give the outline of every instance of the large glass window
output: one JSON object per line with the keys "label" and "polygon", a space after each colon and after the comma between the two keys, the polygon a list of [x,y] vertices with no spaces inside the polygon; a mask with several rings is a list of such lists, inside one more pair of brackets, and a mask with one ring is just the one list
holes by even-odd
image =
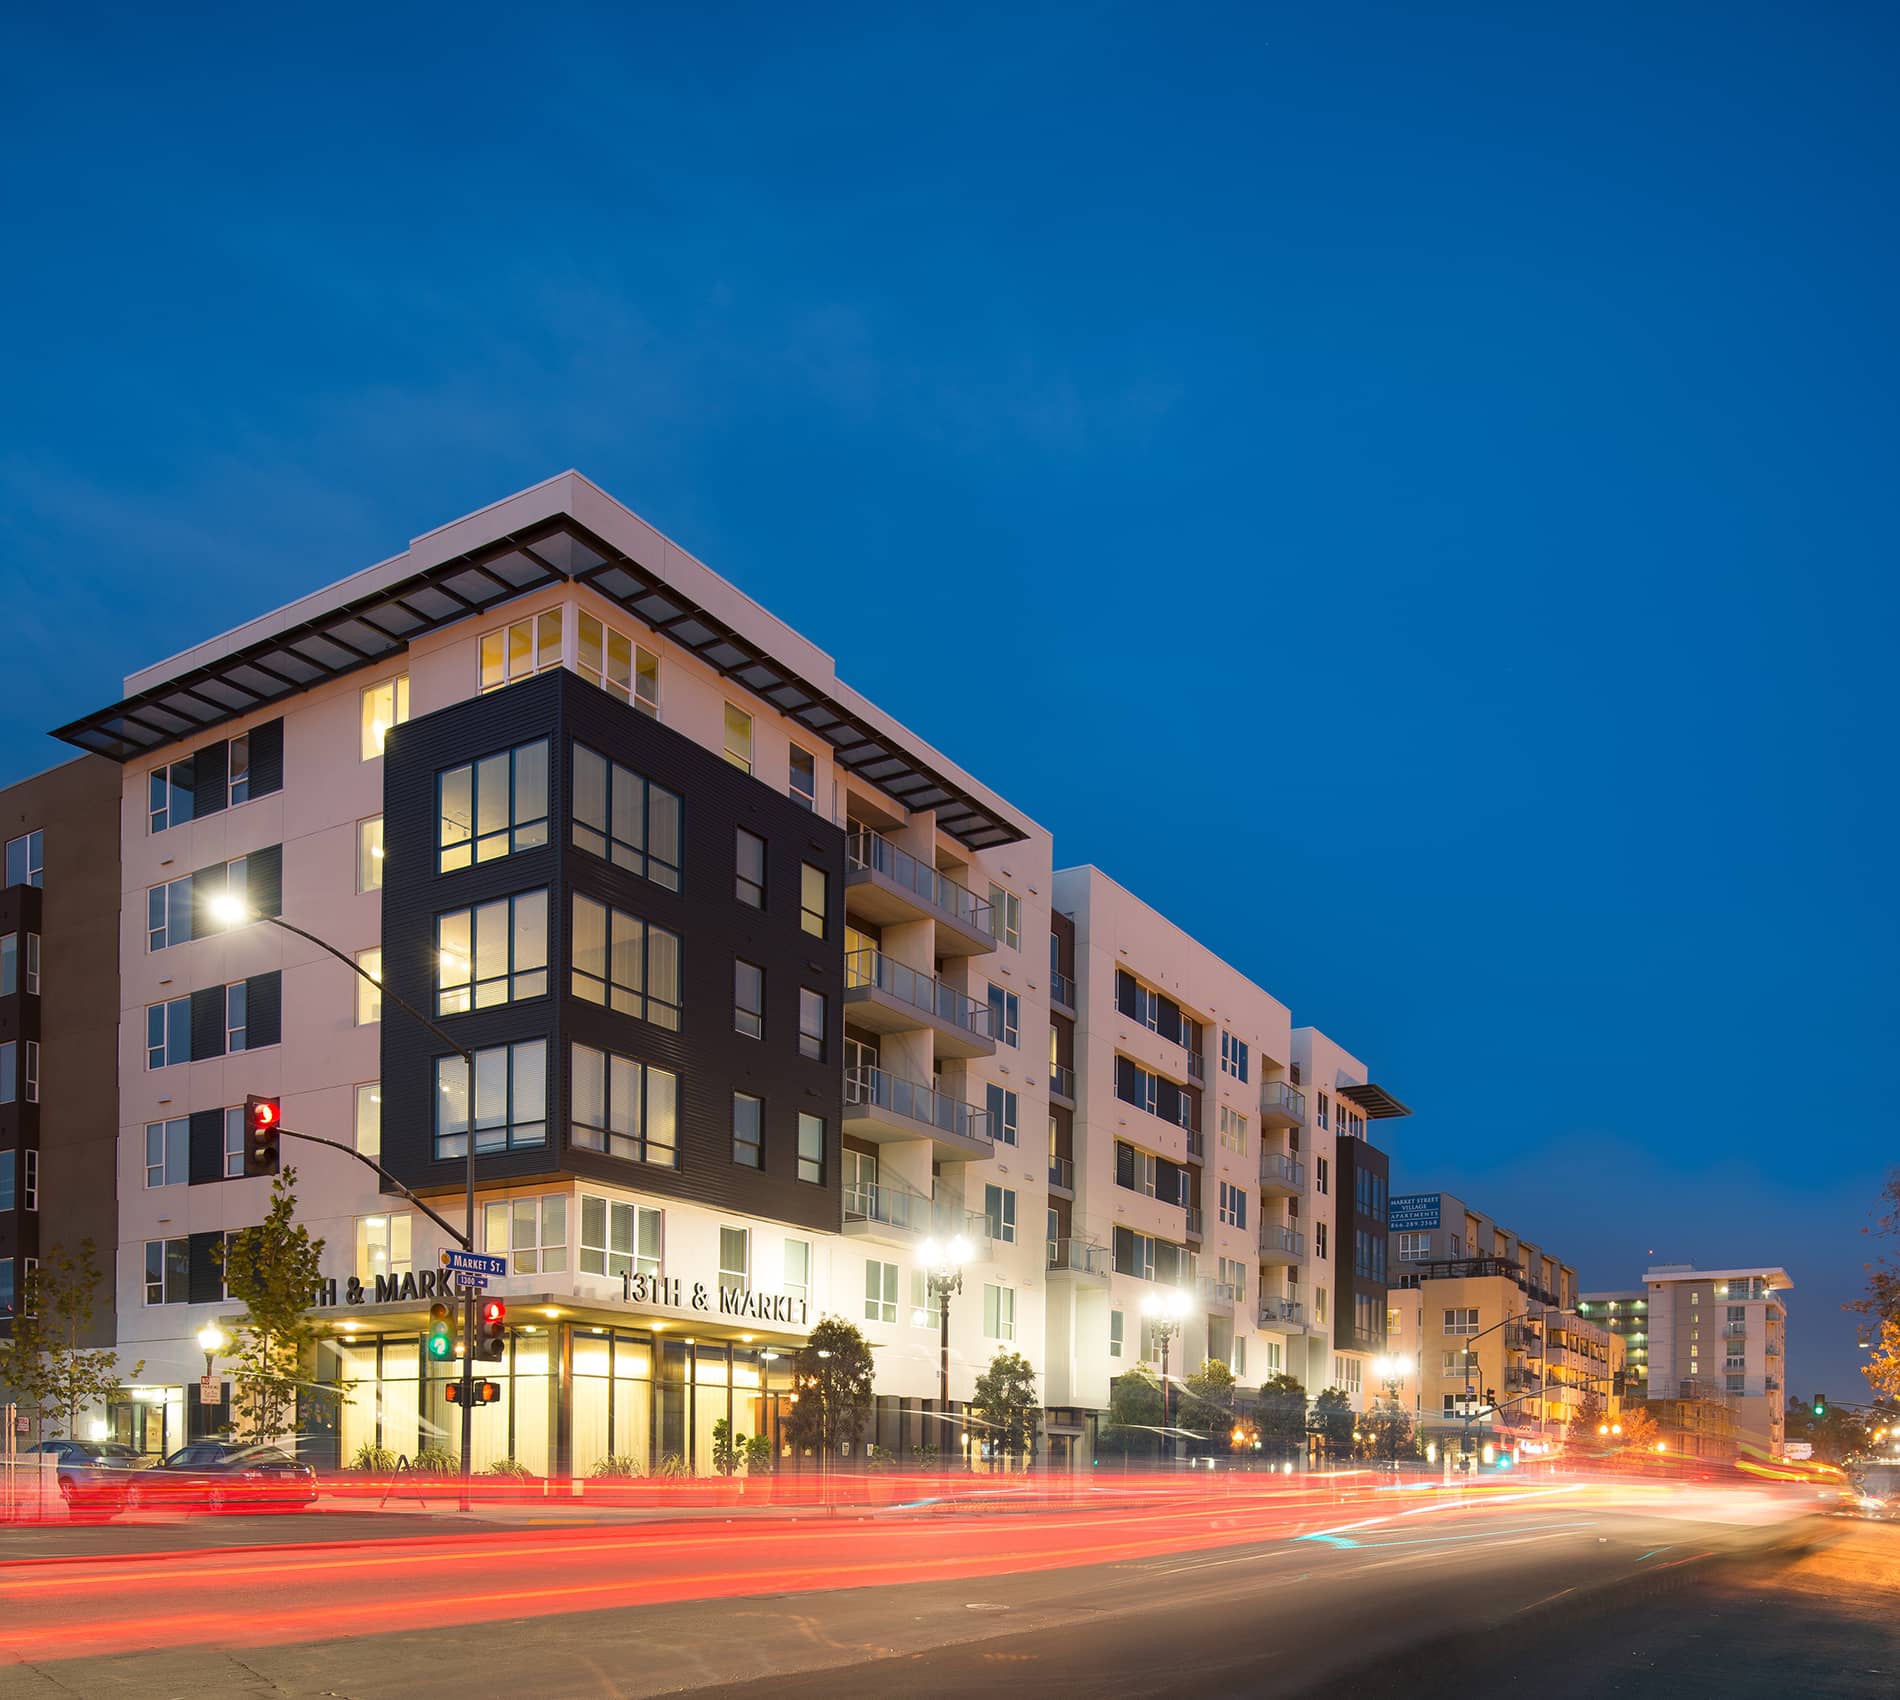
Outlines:
{"label": "large glass window", "polygon": [[581,676],[620,700],[657,719],[659,711],[659,658],[625,634],[584,611],[578,614],[577,670]]}
{"label": "large glass window", "polygon": [[760,966],[735,958],[734,967],[734,1025],[737,1032],[753,1038],[763,1038],[764,1014],[764,971]]}
{"label": "large glass window", "polygon": [[657,1276],[661,1271],[663,1216],[662,1211],[590,1194],[581,1195],[580,1273],[609,1277],[632,1275]]}
{"label": "large glass window", "polygon": [[548,744],[544,739],[441,772],[438,779],[439,871],[455,871],[548,843]]}
{"label": "large glass window", "polygon": [[984,1332],[987,1337],[1006,1341],[1016,1337],[1016,1291],[1012,1288],[985,1284],[984,1289]]}
{"label": "large glass window", "polygon": [[365,688],[361,694],[361,760],[373,759],[383,755],[387,733],[393,726],[407,722],[410,717],[409,680],[406,673]]}
{"label": "large glass window", "polygon": [[996,1242],[1014,1244],[1016,1239],[1016,1193],[1012,1190],[988,1183],[985,1188],[985,1230],[988,1238]]}
{"label": "large glass window", "polygon": [[152,770],[148,776],[148,822],[150,832],[156,833],[193,820],[195,812],[195,756]]}
{"label": "large glass window", "polygon": [[801,1110],[798,1117],[798,1179],[802,1182],[823,1185],[825,1177],[826,1125],[823,1118]]}
{"label": "large glass window", "polygon": [[147,1189],[189,1182],[189,1118],[180,1117],[145,1125],[145,1185]]}
{"label": "large glass window", "polygon": [[739,1165],[759,1169],[764,1168],[763,1137],[763,1100],[752,1094],[735,1091],[732,1095],[732,1161]]}
{"label": "large glass window", "polygon": [[[546,1142],[546,1040],[535,1040],[475,1051],[473,1126],[476,1152],[536,1147]],[[466,1155],[471,1122],[468,1071],[461,1057],[437,1058],[435,1150],[438,1161]]]}
{"label": "large glass window", "polygon": [[409,1273],[412,1269],[412,1219],[407,1213],[364,1216],[356,1218],[355,1255],[355,1272],[359,1280],[370,1283],[379,1275],[387,1276]]}
{"label": "large glass window", "polygon": [[992,935],[1001,943],[1012,949],[1020,948],[1021,901],[1018,895],[993,882],[989,888]]}
{"label": "large glass window", "polygon": [[736,830],[735,857],[735,894],[742,903],[761,910],[765,907],[766,857],[766,840],[742,827]]}
{"label": "large glass window", "polygon": [[359,821],[357,832],[357,892],[362,893],[380,889],[384,882],[384,823],[382,815]]}
{"label": "large glass window", "polygon": [[484,1250],[508,1257],[510,1275],[563,1273],[568,1269],[567,1196],[559,1194],[491,1201],[484,1205]]}
{"label": "large glass window", "polygon": [[189,1241],[183,1237],[145,1242],[145,1304],[149,1306],[187,1302],[189,1290]]}
{"label": "large glass window", "polygon": [[543,889],[440,915],[437,919],[437,1014],[456,1014],[544,996],[548,990],[547,893]]}
{"label": "large glass window", "polygon": [[633,1161],[672,1166],[677,1164],[678,1079],[673,1073],[623,1056],[575,1043],[571,1049],[571,1144]]}
{"label": "large glass window", "polygon": [[750,1229],[723,1225],[720,1229],[719,1287],[743,1290],[749,1286],[750,1250]]}
{"label": "large glass window", "polygon": [[10,932],[0,936],[0,996],[14,995],[19,989],[19,933]]}
{"label": "large glass window", "polygon": [[1020,999],[1018,995],[990,982],[988,999],[991,1016],[991,1036],[999,1042],[1015,1047],[1019,1042]]}
{"label": "large glass window", "polygon": [[724,710],[724,754],[728,761],[748,773],[753,772],[753,720],[751,715],[728,702]]}
{"label": "large glass window", "polygon": [[148,1069],[154,1069],[191,1059],[191,1001],[188,996],[148,1006],[146,1046]]}
{"label": "large glass window", "polygon": [[782,1264],[783,1270],[783,1288],[789,1297],[804,1300],[809,1300],[811,1280],[811,1242],[788,1238],[784,1243]]}
{"label": "large glass window", "polygon": [[793,743],[790,749],[789,776],[789,794],[806,807],[816,809],[816,775],[815,758],[811,752]]}
{"label": "large glass window", "polygon": [[36,830],[7,841],[4,856],[6,885],[27,884],[37,887],[43,886],[43,831]]}
{"label": "large glass window", "polygon": [[188,876],[148,888],[147,917],[148,951],[155,952],[190,941],[193,936],[194,894],[194,876]]}
{"label": "large glass window", "polygon": [[876,1260],[867,1260],[865,1267],[865,1318],[871,1322],[892,1323],[897,1322],[899,1270],[897,1265]]}
{"label": "large glass window", "polygon": [[578,743],[572,749],[572,838],[575,845],[672,891],[681,887],[683,808],[680,796]]}
{"label": "large glass window", "polygon": [[826,997],[821,993],[808,988],[800,988],[799,1050],[801,1055],[821,1062],[825,1058],[827,1020]]}
{"label": "large glass window", "polygon": [[483,635],[480,646],[480,690],[484,693],[561,665],[563,660],[563,608],[555,607],[516,621],[503,628]]}
{"label": "large glass window", "polygon": [[805,932],[821,939],[826,936],[826,921],[828,906],[828,874],[825,870],[806,863],[801,865],[801,927]]}
{"label": "large glass window", "polygon": [[356,1021],[358,1025],[372,1024],[382,1019],[382,951],[380,946],[357,953],[355,960],[363,972],[356,977]]}
{"label": "large glass window", "polygon": [[1013,1145],[1018,1143],[1019,1098],[1017,1093],[1006,1090],[995,1084],[986,1084],[986,1099],[990,1136],[995,1142]]}
{"label": "large glass window", "polygon": [[222,1173],[225,1178],[239,1178],[243,1176],[247,1134],[245,1109],[241,1106],[226,1108],[223,1113]]}
{"label": "large glass window", "polygon": [[373,1159],[379,1159],[381,1148],[381,1099],[379,1082],[358,1084],[354,1096],[354,1145],[358,1152]]}
{"label": "large glass window", "polygon": [[573,907],[571,994],[672,1031],[680,1027],[680,941],[674,933],[575,893]]}

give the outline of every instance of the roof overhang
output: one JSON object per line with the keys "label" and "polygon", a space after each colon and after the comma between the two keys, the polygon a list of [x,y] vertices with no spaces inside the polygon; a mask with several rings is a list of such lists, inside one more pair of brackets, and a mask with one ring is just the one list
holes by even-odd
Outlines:
{"label": "roof overhang", "polygon": [[404,652],[416,638],[558,581],[584,583],[826,741],[838,766],[911,810],[935,810],[937,826],[973,850],[1026,840],[1027,830],[855,708],[776,659],[649,566],[609,544],[577,520],[563,514],[424,569],[193,665],[114,704],[57,729],[53,736],[123,764]]}
{"label": "roof overhang", "polygon": [[1335,1096],[1345,1098],[1361,1109],[1370,1120],[1387,1119],[1408,1116],[1413,1112],[1381,1086],[1371,1083],[1336,1087]]}

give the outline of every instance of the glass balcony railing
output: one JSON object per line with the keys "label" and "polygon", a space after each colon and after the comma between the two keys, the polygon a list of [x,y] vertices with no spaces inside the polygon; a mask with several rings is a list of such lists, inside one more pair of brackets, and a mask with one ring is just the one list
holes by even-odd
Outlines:
{"label": "glass balcony railing", "polygon": [[1261,1302],[1258,1315],[1259,1322],[1266,1326],[1290,1325],[1303,1326],[1305,1319],[1305,1304],[1301,1301],[1283,1298],[1266,1297]]}
{"label": "glass balcony railing", "polygon": [[865,1222],[922,1234],[932,1232],[934,1224],[932,1200],[912,1189],[893,1183],[873,1183],[846,1187],[844,1193],[844,1219],[846,1223]]}
{"label": "glass balcony railing", "polygon": [[1202,1053],[1190,1050],[1187,1053],[1187,1071],[1190,1079],[1201,1082],[1205,1082],[1205,1059]]}
{"label": "glass balcony railing", "polygon": [[1052,969],[1050,984],[1050,995],[1051,1001],[1072,1009],[1077,1007],[1075,982],[1072,977]]}
{"label": "glass balcony railing", "polygon": [[992,909],[988,900],[874,832],[862,829],[850,834],[847,840],[848,866],[877,872],[969,928],[994,936]]}
{"label": "glass balcony railing", "polygon": [[859,1067],[845,1072],[844,1101],[846,1106],[872,1106],[952,1135],[979,1142],[990,1141],[989,1113],[951,1095],[874,1067]]}
{"label": "glass balcony railing", "polygon": [[1263,1083],[1261,1107],[1263,1116],[1277,1120],[1289,1120],[1303,1124],[1306,1118],[1305,1094],[1283,1081],[1268,1081]]}
{"label": "glass balcony railing", "polygon": [[1186,1147],[1188,1156],[1192,1158],[1203,1158],[1205,1152],[1204,1139],[1201,1133],[1191,1128],[1186,1130]]}
{"label": "glass balcony railing", "polygon": [[1186,1232],[1192,1236],[1201,1236],[1203,1232],[1203,1213],[1200,1207],[1190,1205],[1185,1207],[1186,1219]]}
{"label": "glass balcony railing", "polygon": [[1066,1098],[1073,1100],[1075,1095],[1075,1076],[1072,1068],[1052,1062],[1050,1066],[1050,1090],[1054,1093]]}
{"label": "glass balcony railing", "polygon": [[1106,1275],[1108,1271],[1107,1249],[1098,1244],[1075,1238],[1061,1238],[1046,1242],[1047,1268],[1052,1271],[1067,1271],[1098,1276]]}
{"label": "glass balcony railing", "polygon": [[935,977],[905,966],[877,949],[862,949],[846,953],[845,966],[846,991],[874,987],[899,1001],[952,1024],[983,1040],[992,1039],[990,1006],[979,1003]]}
{"label": "glass balcony railing", "polygon": [[1236,1286],[1232,1283],[1201,1275],[1197,1280],[1197,1291],[1201,1299],[1208,1302],[1234,1304],[1238,1296]]}
{"label": "glass balcony railing", "polygon": [[1048,1178],[1050,1184],[1072,1191],[1074,1186],[1074,1164],[1071,1158],[1052,1155],[1049,1160]]}
{"label": "glass balcony railing", "polygon": [[1288,1255],[1303,1259],[1305,1255],[1305,1239],[1303,1234],[1278,1225],[1264,1223],[1259,1230],[1259,1246],[1262,1253]]}
{"label": "glass balcony railing", "polygon": [[1263,1184],[1289,1187],[1297,1191],[1304,1191],[1306,1173],[1303,1163],[1280,1154],[1263,1152],[1260,1159],[1259,1176]]}

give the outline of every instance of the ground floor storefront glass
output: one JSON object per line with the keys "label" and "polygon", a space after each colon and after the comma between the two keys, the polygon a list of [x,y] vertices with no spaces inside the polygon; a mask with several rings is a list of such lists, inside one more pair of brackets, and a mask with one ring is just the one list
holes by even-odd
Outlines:
{"label": "ground floor storefront glass", "polygon": [[[473,1423],[473,1467],[480,1472],[510,1460],[532,1475],[590,1475],[605,1459],[628,1460],[638,1473],[653,1474],[673,1460],[697,1475],[714,1472],[714,1425],[726,1421],[733,1436],[766,1434],[776,1445],[790,1387],[790,1359],[760,1347],[735,1341],[670,1338],[665,1333],[584,1324],[564,1324],[511,1333],[503,1362],[478,1366],[478,1376],[501,1387],[499,1402],[476,1408]],[[460,1414],[444,1391],[459,1376],[459,1365],[427,1361],[417,1333],[361,1333],[327,1339],[319,1345],[315,1380],[335,1393],[337,1463],[347,1466],[368,1447],[410,1460],[433,1447],[460,1457]]]}

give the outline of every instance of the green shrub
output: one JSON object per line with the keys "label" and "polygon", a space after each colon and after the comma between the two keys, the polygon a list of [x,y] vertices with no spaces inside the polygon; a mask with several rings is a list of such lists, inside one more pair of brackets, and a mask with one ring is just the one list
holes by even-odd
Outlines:
{"label": "green shrub", "polygon": [[492,1464],[482,1473],[489,1476],[521,1480],[529,1479],[532,1473],[523,1465],[511,1457],[498,1460]]}
{"label": "green shrub", "polygon": [[442,1446],[428,1446],[419,1451],[411,1468],[416,1472],[433,1475],[454,1475],[459,1473],[460,1466],[457,1454]]}
{"label": "green shrub", "polygon": [[744,1439],[744,1459],[747,1475],[763,1475],[771,1473],[775,1469],[776,1455],[770,1438],[760,1435]]}
{"label": "green shrub", "polygon": [[641,1477],[645,1472],[641,1461],[633,1455],[610,1455],[597,1460],[590,1473],[594,1478],[629,1479]]}
{"label": "green shrub", "polygon": [[662,1457],[654,1471],[656,1477],[664,1479],[691,1478],[693,1472],[681,1455],[669,1453]]}
{"label": "green shrub", "polygon": [[880,1445],[874,1443],[869,1446],[867,1453],[867,1469],[888,1469],[894,1464],[895,1458],[890,1450]]}
{"label": "green shrub", "polygon": [[351,1470],[375,1474],[395,1473],[399,1465],[399,1457],[393,1450],[366,1442],[358,1447],[349,1464]]}

